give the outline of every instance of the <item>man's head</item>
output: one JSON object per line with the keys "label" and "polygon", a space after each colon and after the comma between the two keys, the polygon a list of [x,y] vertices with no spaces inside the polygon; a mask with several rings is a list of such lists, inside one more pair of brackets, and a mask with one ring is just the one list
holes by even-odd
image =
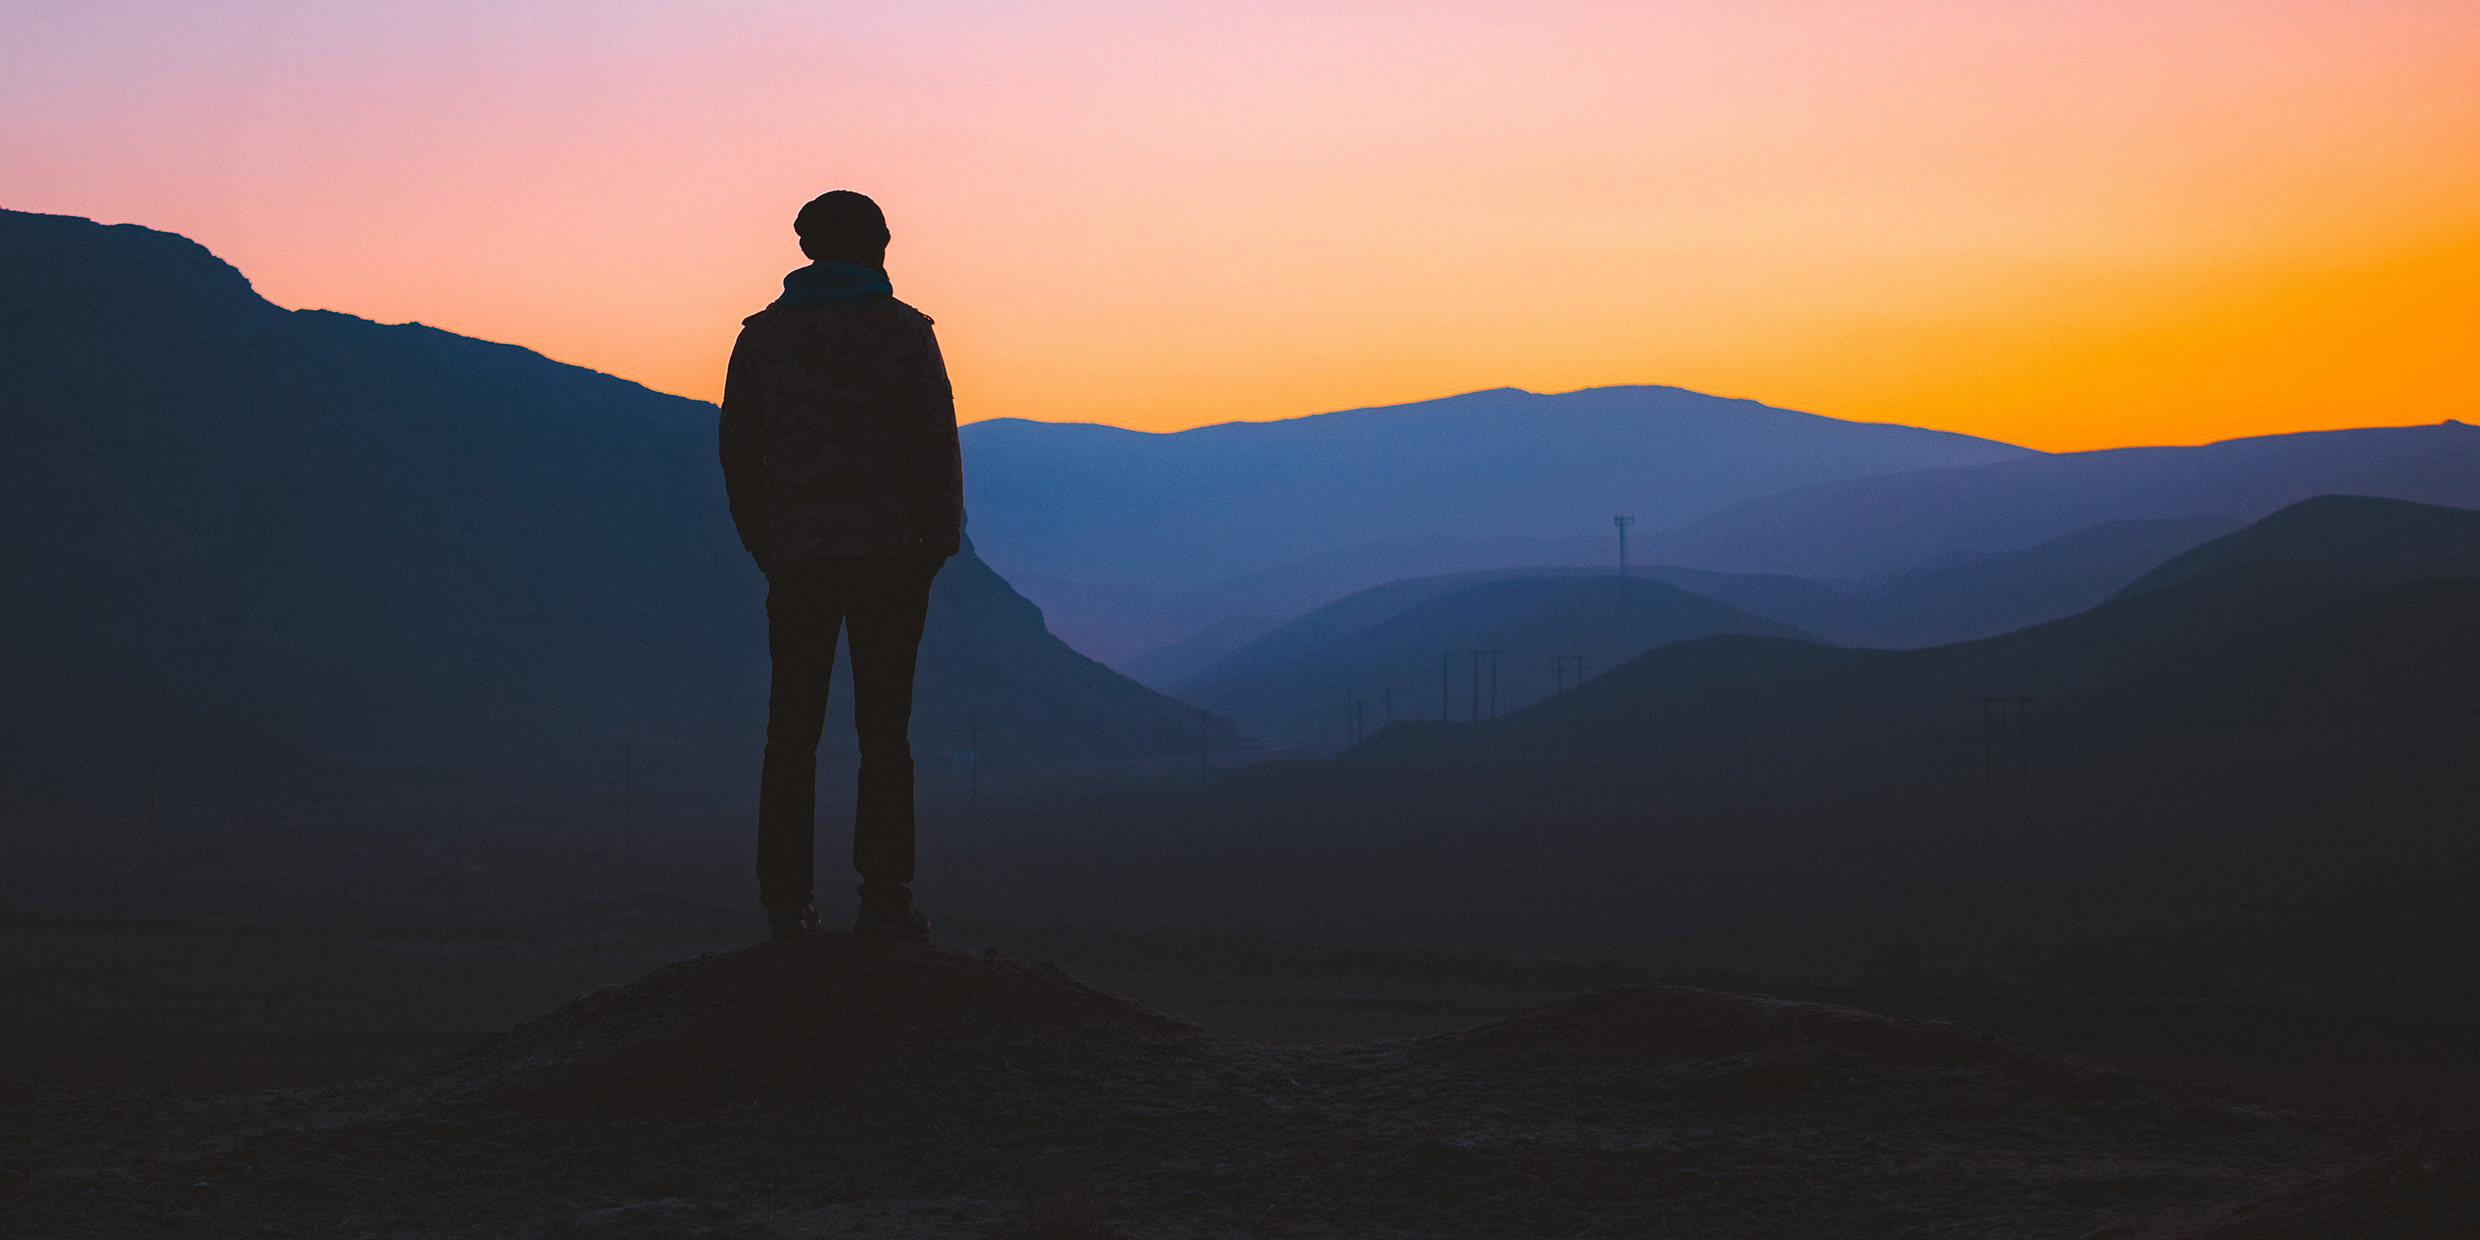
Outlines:
{"label": "man's head", "polygon": [[816,261],[840,261],[883,270],[885,250],[890,237],[882,211],[873,200],[857,192],[837,189],[812,200],[799,211],[794,224],[804,254]]}

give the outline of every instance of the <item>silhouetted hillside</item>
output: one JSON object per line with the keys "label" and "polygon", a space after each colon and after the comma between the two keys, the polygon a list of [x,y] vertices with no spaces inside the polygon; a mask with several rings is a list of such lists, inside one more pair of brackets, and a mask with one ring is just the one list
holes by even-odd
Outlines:
{"label": "silhouetted hillside", "polygon": [[1237,616],[1218,622],[1176,642],[1155,649],[1126,662],[1122,669],[1133,679],[1166,692],[1175,692],[1177,687],[1197,677],[1200,672],[1283,624],[1281,620],[1264,616]]}
{"label": "silhouetted hillside", "polygon": [[2449,420],[2443,424],[2252,437],[2195,447],[2149,447],[2038,456],[1989,464],[1828,482],[1719,509],[1683,526],[1644,535],[1645,558],[1722,571],[1850,578],[1904,571],[1941,557],[2004,554],[2105,523],[2168,518],[2219,518],[2249,522],[2312,496],[2340,493],[2463,506],[2480,505],[2480,428]]}
{"label": "silhouetted hillside", "polygon": [[1216,666],[1220,676],[1184,690],[1184,698],[1231,717],[1252,734],[1304,742],[1337,743],[1349,738],[1347,695],[1363,700],[1362,725],[1373,729],[1385,723],[1390,697],[1396,718],[1487,718],[1532,703],[1647,648],[1719,632],[1805,638],[1794,629],[1656,581],[1561,575],[1462,580],[1433,593],[1434,581],[1401,582],[1340,601],[1245,648]]}
{"label": "silhouetted hillside", "polygon": [[1233,423],[1168,434],[1000,419],[965,428],[968,497],[987,556],[1048,608],[1059,605],[1063,636],[1089,653],[1117,662],[1233,615],[1294,613],[1388,579],[1489,567],[1599,561],[1614,512],[1636,515],[1650,531],[1737,501],[1833,478],[2023,458],[2029,450],[1967,436],[1885,424],[1855,423],[1667,387],[1609,387],[1552,395],[1500,389],[1423,402],[1259,423]]}
{"label": "silhouetted hillside", "polygon": [[[162,701],[364,770],[455,779],[547,769],[606,776],[624,740],[643,745],[655,779],[735,779],[754,766],[765,686],[761,580],[733,539],[721,495],[712,409],[508,346],[322,311],[285,311],[256,296],[240,273],[186,239],[133,226],[0,212],[0,368],[10,379],[0,480],[0,647],[28,663],[129,688],[122,702]],[[1035,610],[966,554],[940,578],[916,734],[935,748],[962,747],[973,722],[998,722],[1022,756],[1085,757],[1195,751],[1197,716],[1050,640]],[[179,749],[189,740],[125,741],[159,731],[157,719],[95,721],[126,748]]]}
{"label": "silhouetted hillside", "polygon": [[[1730,605],[1753,616],[1847,645],[1912,648],[1990,636],[2085,610],[2174,554],[2234,528],[2237,523],[2205,518],[2114,523],[2069,535],[2015,554],[1926,567],[1877,579],[1837,582],[1779,575],[1721,573],[1658,564],[1636,568],[1635,575]],[[1195,666],[1185,682],[1165,676],[1159,686],[1177,692],[1258,671],[1318,650],[1448,592],[1509,578],[1578,579],[1604,575],[1588,567],[1489,570],[1411,579],[1360,591],[1232,648],[1218,660]],[[1230,627],[1220,626],[1197,638],[1229,641]]]}
{"label": "silhouetted hillside", "polygon": [[1814,669],[1760,664],[1740,675],[1719,679],[1708,670],[1716,659],[1752,648],[1742,639],[1713,638],[1656,651],[1587,684],[1572,702],[1533,708],[1493,729],[1447,735],[1439,750],[1445,761],[1528,760],[1539,750],[1575,751],[1571,714],[1608,724],[1595,734],[1637,755],[1634,768],[1651,771],[1720,740],[1703,694],[1725,685],[1743,698],[1730,731],[1758,730],[1777,757],[1806,777],[1943,778],[1965,773],[1980,760],[1978,698],[2031,696],[2045,755],[2052,760],[2161,760],[2231,750],[2361,748],[2410,728],[2451,735],[2467,697],[2480,702],[2480,648],[2455,635],[2455,617],[2480,606],[2480,580],[2412,580],[2480,553],[2480,513],[2383,501],[2331,498],[2304,503],[2193,551],[2105,604],[2075,616],[1992,638],[1920,650],[1860,652]]}
{"label": "silhouetted hillside", "polygon": [[1751,610],[1804,626],[1846,644],[1901,648],[1932,646],[1991,636],[2085,611],[2172,556],[2240,527],[2240,520],[2206,517],[2119,521],[2080,530],[2016,552],[1953,564],[1930,564],[1890,576],[1840,584],[1863,607],[1844,624],[1809,624],[1755,606]]}
{"label": "silhouetted hillside", "polygon": [[2123,588],[2122,597],[2160,590],[2234,564],[2257,562],[2288,562],[2324,564],[2370,571],[2395,580],[2428,577],[2480,577],[2480,511],[2360,496],[2328,495],[2295,504],[2226,537],[2213,540],[2165,562]]}

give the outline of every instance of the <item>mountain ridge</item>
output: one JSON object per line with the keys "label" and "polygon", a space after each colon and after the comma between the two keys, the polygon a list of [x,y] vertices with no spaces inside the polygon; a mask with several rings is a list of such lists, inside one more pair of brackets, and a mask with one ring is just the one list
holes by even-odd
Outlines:
{"label": "mountain ridge", "polygon": [[[738,784],[755,761],[766,693],[762,580],[731,529],[714,452],[714,407],[557,362],[525,348],[319,310],[286,311],[258,296],[238,270],[186,238],[129,225],[0,212],[0,259],[16,295],[0,300],[0,359],[10,375],[7,454],[0,457],[0,642],[26,662],[130,684],[117,700],[182,702],[369,772],[476,771],[474,754],[565,778],[607,765],[633,740],[676,779]],[[1051,761],[1197,752],[1199,714],[1098,665],[1050,637],[1038,611],[967,551],[939,577],[927,647],[948,652],[921,676],[916,742],[961,750],[985,721],[1010,734],[999,756]],[[830,728],[829,757],[850,740]]]}

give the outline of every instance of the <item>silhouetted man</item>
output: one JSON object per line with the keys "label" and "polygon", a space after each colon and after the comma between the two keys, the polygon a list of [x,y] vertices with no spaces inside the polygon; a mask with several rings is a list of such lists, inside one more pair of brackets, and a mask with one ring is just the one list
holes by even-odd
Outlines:
{"label": "silhouetted man", "polygon": [[810,263],[784,277],[784,295],[745,321],[730,363],[718,436],[730,508],[744,545],[765,574],[772,677],[760,796],[757,870],[760,896],[778,940],[819,929],[812,897],[816,760],[839,629],[849,633],[855,720],[861,758],[852,855],[862,880],[858,934],[909,940],[926,939],[929,922],[911,906],[915,860],[912,763],[908,738],[915,662],[934,574],[959,547],[962,518],[960,457],[951,390],[929,318],[894,298],[883,264],[889,233],[878,205],[858,192],[834,191],[805,204],[793,225]]}

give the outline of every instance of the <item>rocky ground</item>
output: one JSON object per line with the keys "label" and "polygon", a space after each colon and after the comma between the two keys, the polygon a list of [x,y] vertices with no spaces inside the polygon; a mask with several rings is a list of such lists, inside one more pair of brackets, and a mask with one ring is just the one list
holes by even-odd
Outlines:
{"label": "rocky ground", "polygon": [[0,1108],[0,1235],[57,1237],[175,1233],[266,1237],[593,1236],[1199,1237],[1624,1236],[1737,1237],[2467,1237],[2480,1234],[2480,1134],[2276,1111],[2034,1054],[1959,1026],[1678,987],[1608,988],[1456,1033],[1358,1044],[1270,1044],[1223,1037],[1084,985],[1048,966],[932,946],[880,946],[833,934],[690,959],[579,1000],[422,1069],[339,1090],[216,1099],[17,1085]]}

